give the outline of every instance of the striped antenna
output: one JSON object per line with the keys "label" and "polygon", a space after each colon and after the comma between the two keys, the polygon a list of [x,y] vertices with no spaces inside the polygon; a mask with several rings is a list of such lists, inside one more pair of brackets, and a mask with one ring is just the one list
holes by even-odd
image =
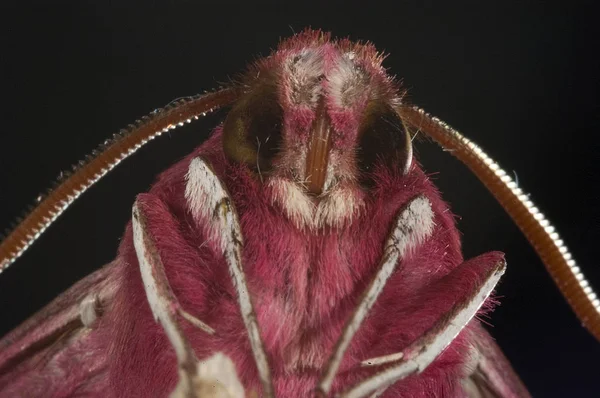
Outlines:
{"label": "striped antenna", "polygon": [[561,292],[583,325],[600,341],[600,300],[554,228],[536,206],[503,169],[478,146],[448,125],[437,118],[430,115],[418,107],[400,106],[397,111],[404,122],[424,132],[461,161],[475,174],[507,212],[528,240],[539,256]]}
{"label": "striped antenna", "polygon": [[151,140],[170,130],[174,129],[232,102],[238,97],[240,89],[235,88],[226,88],[215,92],[177,100],[164,108],[156,110],[114,135],[113,139],[108,140],[82,162],[68,178],[59,179],[55,188],[33,208],[31,212],[12,230],[0,244],[0,273],[6,269],[30,247],[41,235],[77,198],[119,164]]}

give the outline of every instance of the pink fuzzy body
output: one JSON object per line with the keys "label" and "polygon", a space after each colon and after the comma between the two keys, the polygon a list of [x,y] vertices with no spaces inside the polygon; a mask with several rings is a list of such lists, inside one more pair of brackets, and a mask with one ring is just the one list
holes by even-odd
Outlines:
{"label": "pink fuzzy body", "polygon": [[[228,191],[239,216],[244,242],[242,261],[269,363],[277,397],[305,397],[312,393],[344,326],[376,273],[396,217],[410,201],[420,195],[427,197],[433,212],[433,233],[404,254],[375,304],[351,342],[332,387],[334,393],[345,389],[376,371],[359,365],[363,360],[400,352],[430,328],[452,310],[458,296],[471,289],[480,276],[475,272],[458,277],[450,272],[463,263],[459,237],[451,211],[416,161],[407,170],[378,166],[368,172],[373,186],[366,188],[359,184],[357,160],[359,133],[369,101],[392,105],[401,101],[400,93],[380,65],[381,58],[370,45],[355,45],[347,41],[334,42],[317,32],[308,31],[283,43],[275,54],[256,64],[248,75],[257,79],[245,83],[249,94],[277,83],[277,100],[282,109],[281,145],[271,171],[264,176],[244,163],[231,160],[224,152],[224,127],[218,127],[207,142],[165,172],[149,192],[138,196],[138,206],[146,216],[146,225],[161,258],[168,281],[182,308],[215,329],[213,337],[183,320],[184,331],[200,361],[220,350],[233,360],[246,391],[261,391],[258,373],[229,272],[221,250],[211,241],[208,226],[192,214],[186,192],[186,177],[192,159],[199,156],[209,164]],[[114,298],[81,344],[71,345],[57,361],[69,355],[88,358],[90,348],[98,353],[97,380],[87,386],[95,395],[121,397],[166,397],[173,390],[179,377],[175,352],[161,325],[154,320],[143,284],[129,224],[109,276],[115,289]],[[476,320],[470,323],[437,359],[421,373],[402,380],[388,389],[384,396],[423,397],[452,397],[464,395],[461,384],[471,352],[471,339],[476,337]],[[332,169],[323,197],[311,197],[301,190],[306,154],[318,98],[323,98],[332,132],[329,160]],[[38,374],[27,367],[23,381],[12,384],[13,391],[45,391],[56,396],[67,396],[86,381],[76,362],[68,362],[62,371],[75,375],[76,381],[64,383],[60,390],[50,390],[58,384],[56,375],[41,372],[39,388],[32,387],[31,381]],[[319,221],[300,217],[286,200],[301,192],[302,200],[327,203],[326,215]],[[475,264],[497,262],[503,255],[492,253],[472,259]]]}
{"label": "pink fuzzy body", "polygon": [[[268,180],[289,180],[289,169],[300,175],[315,113],[313,104],[323,95],[334,136],[329,161],[335,163],[334,177],[349,199],[359,203],[341,225],[312,228],[293,222],[279,192],[280,186],[264,182],[248,166],[228,160],[223,153],[223,130],[218,128],[209,141],[184,160],[162,174],[150,193],[138,196],[138,202],[146,216],[171,285],[182,307],[218,331],[212,337],[188,324],[185,331],[199,359],[221,350],[232,358],[243,383],[249,391],[262,389],[227,266],[219,250],[209,242],[207,227],[191,215],[185,196],[186,176],[191,159],[199,155],[209,163],[228,190],[238,213],[244,238],[243,263],[278,397],[308,396],[313,389],[343,328],[377,269],[395,217],[411,199],[424,194],[431,203],[435,226],[432,236],[404,257],[347,351],[333,387],[336,392],[351,385],[373,370],[360,369],[360,361],[398,352],[421,335],[454,304],[453,296],[472,281],[454,281],[450,285],[427,289],[462,262],[459,237],[449,209],[423,171],[414,163],[407,175],[382,166],[372,171],[375,187],[366,193],[356,182],[357,169],[355,156],[360,120],[370,98],[391,103],[400,95],[380,65],[381,58],[371,46],[342,42],[333,43],[316,32],[308,32],[283,43],[275,54],[256,64],[252,76],[275,76],[278,100],[283,110],[281,153]],[[178,378],[175,354],[162,329],[152,317],[141,280],[130,227],[118,253],[123,260],[120,288],[107,321],[112,337],[110,384],[117,396],[166,396],[174,387]],[[469,350],[460,336],[423,374],[405,379],[386,392],[390,396],[457,396]]]}
{"label": "pink fuzzy body", "polygon": [[[327,229],[313,232],[296,228],[267,198],[262,184],[241,167],[229,164],[222,155],[219,130],[210,140],[188,157],[163,173],[150,192],[139,197],[146,213],[170,282],[182,306],[218,332],[213,338],[188,324],[186,331],[200,359],[220,350],[231,356],[245,385],[251,389],[260,388],[245,329],[224,260],[207,241],[203,228],[190,215],[184,198],[185,176],[191,158],[199,155],[208,160],[229,189],[238,211],[245,240],[243,260],[262,335],[272,368],[277,396],[305,396],[313,388],[344,323],[355,307],[359,296],[376,271],[393,218],[408,200],[424,193],[432,203],[436,225],[433,235],[403,262],[388,283],[373,310],[359,331],[345,357],[336,385],[345,386],[365,372],[345,372],[362,360],[399,351],[425,331],[451,305],[453,288],[449,286],[443,302],[429,301],[427,287],[462,262],[459,239],[452,215],[433,185],[416,164],[407,176],[378,175],[382,182],[377,193],[366,201],[364,214],[342,231]],[[118,254],[126,261],[120,270],[122,279],[114,307],[107,319],[113,339],[110,379],[117,396],[166,396],[174,387],[178,376],[174,352],[161,327],[153,320],[141,280],[129,227]],[[459,337],[423,375],[409,378],[388,391],[391,396],[454,396],[460,379],[463,363],[468,352]]]}

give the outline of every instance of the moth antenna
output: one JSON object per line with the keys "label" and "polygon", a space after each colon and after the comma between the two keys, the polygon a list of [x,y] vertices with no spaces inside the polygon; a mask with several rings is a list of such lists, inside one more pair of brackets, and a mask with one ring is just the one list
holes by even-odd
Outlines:
{"label": "moth antenna", "polygon": [[55,187],[37,203],[33,209],[6,237],[0,244],[0,274],[29,248],[54,221],[83,193],[120,163],[151,140],[166,132],[217,109],[233,102],[239,95],[239,88],[227,88],[212,93],[185,98],[169,104],[163,109],[158,109],[116,134],[112,140],[107,140],[89,157],[66,178],[62,172]]}
{"label": "moth antenna", "polygon": [[396,110],[404,122],[424,132],[461,161],[475,174],[507,212],[528,240],[539,256],[561,292],[579,319],[595,338],[600,341],[600,300],[554,228],[536,206],[503,169],[477,145],[447,124],[417,107],[400,106]]}

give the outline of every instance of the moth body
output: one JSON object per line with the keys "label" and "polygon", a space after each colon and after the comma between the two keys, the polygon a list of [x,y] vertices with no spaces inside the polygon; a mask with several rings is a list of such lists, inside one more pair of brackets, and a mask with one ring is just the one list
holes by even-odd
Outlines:
{"label": "moth body", "polygon": [[[405,145],[405,131],[399,119],[390,120],[391,125],[379,127],[377,117],[391,117],[386,110],[401,99],[390,78],[381,71],[375,49],[343,43],[339,46],[314,35],[285,43],[274,55],[255,66],[260,72],[248,84],[247,92],[234,107],[225,122],[200,149],[162,175],[149,194],[141,195],[137,201],[147,214],[149,232],[153,235],[172,287],[182,306],[216,330],[212,337],[190,325],[186,332],[199,359],[216,352],[223,352],[236,362],[241,381],[250,390],[261,390],[235,294],[220,247],[212,242],[208,219],[212,211],[196,187],[207,183],[192,168],[193,158],[204,158],[226,187],[238,212],[244,243],[242,262],[272,374],[276,396],[306,396],[312,391],[345,324],[376,271],[395,218],[418,195],[428,198],[427,207],[417,214],[419,231],[413,231],[398,267],[347,352],[336,379],[335,391],[359,381],[359,377],[377,370],[360,367],[361,361],[398,352],[427,330],[452,300],[450,289],[443,302],[428,297],[427,285],[441,278],[462,262],[459,239],[450,211],[419,166],[411,163],[412,155]],[[117,302],[121,303],[110,324],[116,326],[117,342],[132,342],[113,346],[116,357],[111,373],[120,395],[137,395],[141,385],[149,392],[171,391],[178,377],[172,350],[160,326],[155,323],[148,308],[129,231],[120,249],[124,274]],[[389,393],[417,396],[425,391],[458,392],[469,352],[468,342],[462,336],[422,375],[402,382]],[[309,158],[316,145],[313,139],[320,122],[330,130],[322,169],[321,186],[311,193]],[[381,161],[373,159],[369,169],[360,170],[359,162],[368,156],[360,143],[383,139],[369,131],[369,125],[399,136]],[[139,357],[157,365],[151,371]],[[130,375],[135,367],[139,380],[132,380]],[[360,180],[370,180],[367,189]]]}
{"label": "moth body", "polygon": [[[278,396],[292,396],[294,392],[309,394],[344,325],[377,267],[389,231],[379,226],[391,224],[396,214],[415,196],[426,195],[433,209],[433,230],[426,240],[414,243],[399,266],[400,271],[390,279],[376,306],[356,337],[341,371],[358,368],[361,372],[348,377],[347,383],[365,372],[359,365],[361,361],[399,351],[431,325],[441,309],[433,302],[420,313],[414,313],[415,306],[420,306],[419,293],[431,282],[444,276],[461,262],[459,240],[451,214],[423,172],[415,165],[408,175],[391,178],[378,197],[365,203],[364,214],[344,229],[329,228],[312,231],[298,228],[264,193],[265,187],[243,168],[228,164],[220,153],[221,132],[217,131],[211,140],[193,154],[163,174],[149,194],[140,195],[138,200],[148,215],[148,227],[155,239],[171,285],[182,306],[217,331],[212,337],[189,324],[186,331],[199,359],[221,350],[233,359],[246,386],[257,388],[258,379],[227,267],[219,248],[210,243],[205,226],[195,220],[184,197],[185,179],[191,160],[198,155],[207,159],[228,188],[238,211],[244,239],[243,261],[261,332],[271,364]],[[131,235],[129,230],[120,248],[122,283],[117,296],[118,309],[108,322],[116,327],[114,378],[121,383],[122,395],[134,396],[142,385],[150,391],[171,391],[178,376],[174,355],[161,327],[155,323],[149,308],[139,272]],[[440,360],[445,366],[433,366],[429,372],[441,374],[436,380],[441,388],[457,388],[448,381],[459,375],[469,349],[459,338]],[[420,388],[433,381],[425,376],[408,383],[406,388]],[[140,382],[132,382],[129,373],[137,366]],[[145,361],[156,364],[149,370]]]}
{"label": "moth body", "polygon": [[[272,55],[254,64],[235,84],[235,101],[225,120],[204,144],[160,175],[150,191],[138,196],[115,261],[74,287],[44,315],[1,341],[9,349],[0,359],[0,369],[13,369],[12,377],[0,375],[0,393],[65,396],[81,393],[120,397],[206,396],[207,377],[227,368],[227,380],[214,382],[237,398],[241,393],[281,397],[345,394],[349,397],[382,394],[387,397],[442,397],[476,396],[484,390],[475,380],[484,356],[497,364],[484,370],[487,387],[503,398],[528,394],[473,315],[493,307],[487,297],[505,268],[502,253],[493,252],[463,262],[458,232],[450,209],[412,154],[411,129],[398,111],[405,94],[381,66],[383,57],[370,45],[330,40],[328,35],[309,30],[283,42]],[[53,330],[42,341],[53,341],[38,354],[30,354],[39,338],[37,330]],[[41,365],[27,359],[38,355],[48,359]]]}

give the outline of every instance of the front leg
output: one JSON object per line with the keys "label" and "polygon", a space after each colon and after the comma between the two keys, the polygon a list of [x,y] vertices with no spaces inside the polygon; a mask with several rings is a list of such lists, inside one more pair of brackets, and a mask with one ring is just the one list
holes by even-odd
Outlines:
{"label": "front leg", "polygon": [[244,389],[237,377],[234,364],[229,358],[219,352],[206,360],[200,363],[182,329],[180,318],[185,319],[209,334],[216,333],[213,329],[182,309],[170,286],[159,254],[153,238],[147,229],[147,218],[143,210],[143,204],[144,196],[140,196],[133,208],[133,239],[146,295],[155,319],[160,323],[175,351],[179,370],[179,382],[170,396],[175,397],[244,398]]}
{"label": "front leg", "polygon": [[326,367],[319,380],[316,390],[318,396],[328,396],[332,387],[336,375],[342,362],[343,357],[354,336],[369,313],[399,263],[407,252],[411,251],[431,235],[433,228],[433,213],[430,202],[425,196],[419,196],[410,201],[397,217],[393,228],[385,244],[384,252],[377,272],[362,296],[352,315],[348,320],[330,356]]}
{"label": "front leg", "polygon": [[[365,397],[371,394],[380,394],[393,384],[413,374],[423,372],[454,340],[461,331],[474,317],[498,282],[505,270],[505,262],[500,253],[489,253],[470,260],[460,265],[447,275],[426,287],[418,295],[416,302],[420,303],[414,310],[414,314],[407,312],[406,321],[418,318],[423,308],[429,308],[432,324],[414,341],[401,351],[369,359],[362,362],[362,367],[375,367],[381,370],[340,395],[345,398]],[[397,332],[403,330],[400,321],[392,328]]]}
{"label": "front leg", "polygon": [[[328,396],[345,352],[365,318],[384,319],[385,325],[377,338],[385,347],[393,346],[397,334],[407,330],[423,331],[407,346],[402,343],[403,350],[398,352],[383,352],[378,356],[363,361],[362,369],[378,373],[345,392],[342,396],[359,397],[380,393],[396,382],[412,374],[424,371],[444,350],[477,313],[504,272],[505,264],[501,253],[490,253],[464,263],[447,275],[417,291],[411,301],[412,305],[402,309],[400,319],[374,315],[370,311],[393,273],[401,276],[403,269],[395,270],[403,260],[407,252],[417,247],[430,236],[433,228],[431,204],[426,197],[417,196],[399,214],[388,239],[377,271],[345,326],[317,386],[317,396]],[[375,354],[378,347],[373,347]]]}
{"label": "front leg", "polygon": [[[268,398],[273,397],[273,389],[268,361],[261,338],[241,259],[243,240],[237,214],[228,193],[209,165],[200,156],[191,160],[186,179],[186,189],[185,194],[189,209],[198,224],[206,228],[208,232],[208,239],[227,263],[237,298],[237,301],[246,330],[254,359],[263,388],[263,397]],[[144,287],[155,319],[159,320],[176,352],[180,374],[180,383],[176,391],[180,389],[190,396],[195,396],[192,386],[197,377],[195,372],[198,368],[196,357],[178,322],[178,314],[209,333],[213,330],[182,310],[168,283],[163,265],[153,239],[146,226],[146,219],[143,211],[145,207],[153,210],[146,212],[156,218],[154,225],[160,225],[162,221],[171,218],[168,209],[162,205],[159,199],[149,194],[139,195],[133,210],[133,234],[135,250],[140,266]],[[239,384],[233,365],[227,364],[221,375],[225,377],[227,373],[233,373],[232,383]],[[232,397],[243,396],[243,390],[240,385],[241,396],[233,393]]]}
{"label": "front leg", "polygon": [[208,227],[210,239],[216,244],[226,261],[236,294],[238,304],[247,333],[256,366],[263,389],[264,398],[271,398],[275,396],[271,376],[271,372],[255,313],[253,304],[247,284],[242,262],[243,237],[236,210],[228,192],[208,163],[198,156],[191,160],[186,179],[186,189],[185,194],[189,208],[197,222]]}

